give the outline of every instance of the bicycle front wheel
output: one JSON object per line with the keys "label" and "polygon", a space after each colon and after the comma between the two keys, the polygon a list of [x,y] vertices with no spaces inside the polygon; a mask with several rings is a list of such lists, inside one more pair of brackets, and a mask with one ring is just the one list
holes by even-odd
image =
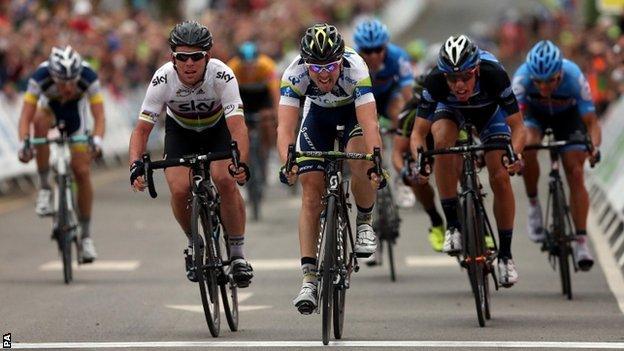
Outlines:
{"label": "bicycle front wheel", "polygon": [[464,238],[466,238],[463,245],[467,245],[467,257],[465,258],[468,262],[468,273],[474,297],[479,326],[484,328],[486,316],[487,305],[486,289],[484,265],[485,259],[482,242],[484,233],[480,230],[483,228],[479,224],[479,219],[477,215],[475,198],[470,193],[465,197],[464,211],[465,215]]}
{"label": "bicycle front wheel", "polygon": [[562,183],[555,183],[554,185],[553,200],[553,223],[553,232],[556,243],[558,247],[558,260],[562,291],[562,294],[566,296],[568,300],[572,299],[571,279],[569,257],[571,255],[570,244],[565,222],[566,210],[565,198],[563,192]]}
{"label": "bicycle front wheel", "polygon": [[322,248],[323,252],[321,271],[321,280],[320,284],[321,288],[322,320],[322,336],[324,345],[328,345],[331,326],[332,314],[332,305],[334,294],[335,259],[336,249],[337,221],[337,214],[336,201],[334,197],[329,197],[326,212],[326,219],[325,228],[322,241],[324,244]]}
{"label": "bicycle front wheel", "polygon": [[69,284],[73,280],[71,244],[72,244],[71,232],[69,216],[69,208],[67,204],[66,183],[64,177],[58,176],[57,181],[58,207],[55,216],[55,222],[54,235],[58,243],[63,267],[63,275],[65,284]]}
{"label": "bicycle front wheel", "polygon": [[[222,269],[219,283],[223,307],[228,325],[231,331],[237,331],[239,319],[237,287],[233,279],[232,275],[228,273],[225,269]],[[224,256],[229,262],[231,258],[226,234],[219,236],[219,255],[223,260]]]}
{"label": "bicycle front wheel", "polygon": [[[213,337],[218,337],[220,330],[220,318],[218,289],[217,280],[212,266],[215,262],[214,255],[216,251],[212,234],[212,223],[207,217],[205,209],[200,202],[199,198],[194,197],[192,201],[191,228],[191,233],[193,242],[194,262],[202,303],[207,324],[210,332]],[[204,246],[204,238],[207,240]]]}
{"label": "bicycle front wheel", "polygon": [[[334,285],[333,300],[333,321],[334,337],[337,339],[341,339],[343,332],[346,295],[347,285],[345,281],[350,278],[348,271],[344,271],[340,278],[340,284],[336,287]],[[349,257],[348,244],[349,240],[348,235],[348,214],[343,206],[340,213],[337,237],[339,240],[337,243],[336,267],[346,270],[349,262]]]}

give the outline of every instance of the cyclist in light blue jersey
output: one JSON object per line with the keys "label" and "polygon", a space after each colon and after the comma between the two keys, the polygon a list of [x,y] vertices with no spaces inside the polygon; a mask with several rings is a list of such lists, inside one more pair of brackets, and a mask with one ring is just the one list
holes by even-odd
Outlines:
{"label": "cyclist in light blue jersey", "polygon": [[[513,79],[513,90],[516,95],[521,109],[525,115],[525,124],[528,128],[528,144],[539,143],[543,137],[543,133],[546,128],[552,128],[556,140],[567,140],[589,135],[594,147],[590,157],[596,160],[601,139],[601,132],[591,95],[589,84],[577,65],[563,57],[558,47],[549,41],[540,41],[529,52],[525,63],[520,66]],[[588,156],[584,145],[571,145],[562,149],[562,160],[570,190],[570,208],[576,231],[577,239],[574,244],[574,258],[581,270],[589,270],[593,264],[593,259],[587,245],[586,234],[586,224],[589,205],[589,197],[584,184],[583,165]],[[544,240],[543,221],[538,195],[539,165],[537,159],[536,151],[526,151],[525,156],[526,164],[524,179],[529,202],[528,215],[528,233],[531,240],[538,242]]]}

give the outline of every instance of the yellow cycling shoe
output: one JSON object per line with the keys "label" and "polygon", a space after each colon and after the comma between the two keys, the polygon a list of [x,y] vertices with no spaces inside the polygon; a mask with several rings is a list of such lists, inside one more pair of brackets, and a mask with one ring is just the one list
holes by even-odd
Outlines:
{"label": "yellow cycling shoe", "polygon": [[494,241],[491,235],[488,232],[485,237],[485,243],[487,248],[491,250],[494,250],[495,248]]}
{"label": "yellow cycling shoe", "polygon": [[429,232],[428,239],[433,250],[437,252],[442,252],[444,241],[444,235],[445,229],[443,225],[439,225],[441,226],[430,227]]}

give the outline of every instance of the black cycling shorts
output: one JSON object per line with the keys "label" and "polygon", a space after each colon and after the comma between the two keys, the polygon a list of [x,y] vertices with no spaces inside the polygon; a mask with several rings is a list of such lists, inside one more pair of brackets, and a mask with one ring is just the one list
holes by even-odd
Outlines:
{"label": "black cycling shorts", "polygon": [[226,124],[225,118],[221,118],[214,126],[199,132],[181,127],[172,117],[167,116],[165,123],[165,140],[164,159],[178,158],[189,155],[196,154],[204,154],[210,152],[217,152],[228,151],[230,146],[231,136]]}

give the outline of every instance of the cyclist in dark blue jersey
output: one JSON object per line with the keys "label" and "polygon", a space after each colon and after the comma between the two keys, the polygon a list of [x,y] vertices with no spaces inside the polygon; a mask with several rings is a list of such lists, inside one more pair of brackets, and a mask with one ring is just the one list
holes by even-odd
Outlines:
{"label": "cyclist in dark blue jersey", "polygon": [[[589,84],[578,66],[573,62],[563,58],[559,48],[550,41],[540,41],[530,51],[524,64],[516,71],[513,81],[513,89],[525,117],[525,124],[528,128],[528,143],[532,144],[541,142],[545,128],[552,128],[556,140],[567,140],[590,135],[594,148],[590,157],[595,159],[601,140],[601,132],[591,95]],[[583,165],[588,156],[584,145],[572,145],[562,149],[562,161],[570,189],[570,205],[571,213],[576,229],[577,239],[574,243],[574,257],[580,269],[585,271],[590,269],[593,264],[593,259],[587,245],[586,234],[586,224],[589,207],[589,197],[584,184]],[[537,159],[536,151],[526,151],[526,167],[524,175],[526,191],[529,198],[528,217],[528,231],[530,239],[537,242],[544,240],[543,221],[538,195],[539,165]]]}
{"label": "cyclist in dark blue jersey", "polygon": [[[481,50],[465,35],[450,36],[440,49],[437,65],[428,75],[411,137],[411,146],[414,156],[418,157],[418,147],[426,148],[425,136],[431,131],[434,137],[435,148],[445,148],[453,146],[458,138],[460,126],[467,120],[475,126],[482,142],[511,142],[517,153],[523,151],[525,140],[525,129],[520,111],[507,74],[496,58],[491,53]],[[511,252],[511,245],[515,212],[515,203],[508,173],[517,173],[521,168],[521,159],[505,167],[501,162],[503,151],[497,150],[485,153],[485,160],[494,197],[494,213],[498,228],[500,244],[498,269],[500,283],[505,286],[510,286],[517,282],[518,276]],[[443,251],[453,255],[458,254],[462,249],[460,226],[457,214],[458,199],[457,194],[458,173],[449,171],[455,169],[456,156],[451,155],[439,155],[434,165],[434,171],[447,224]]]}
{"label": "cyclist in dark blue jersey", "polygon": [[[90,222],[93,199],[93,189],[90,177],[90,164],[93,156],[101,153],[101,145],[105,127],[103,99],[97,74],[70,45],[64,48],[53,47],[49,59],[41,64],[29,79],[19,123],[19,136],[22,141],[29,139],[31,125],[34,125],[34,137],[45,137],[49,129],[62,123],[67,133],[72,135],[85,132],[89,107],[93,118],[93,134],[94,152],[90,153],[82,146],[72,146],[72,171],[78,186],[77,198],[81,228],[82,258],[85,263],[93,261],[97,256],[90,234]],[[49,147],[46,145],[36,146],[36,158],[41,188],[37,196],[36,212],[42,216],[52,214],[52,193],[49,178]],[[19,153],[19,159],[23,162],[27,162],[35,156],[29,147],[23,147]]]}

